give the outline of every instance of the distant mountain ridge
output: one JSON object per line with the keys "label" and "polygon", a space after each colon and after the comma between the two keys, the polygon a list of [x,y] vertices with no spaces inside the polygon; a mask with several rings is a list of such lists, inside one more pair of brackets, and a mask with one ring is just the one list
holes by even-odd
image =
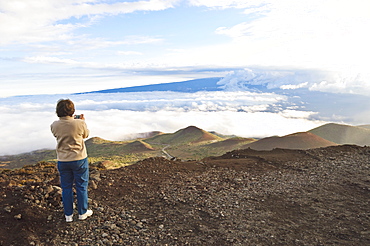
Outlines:
{"label": "distant mountain ridge", "polygon": [[362,127],[363,128],[370,129],[370,125],[359,125],[356,127]]}
{"label": "distant mountain ridge", "polygon": [[190,80],[186,81],[159,84],[155,84],[129,87],[119,88],[110,89],[95,91],[80,93],[76,93],[78,94],[101,93],[114,93],[135,92],[158,91],[165,91],[186,92],[191,93],[199,91],[218,91],[222,90],[218,84],[216,83],[222,78],[218,77],[213,77],[211,78],[207,78]]}
{"label": "distant mountain ridge", "polygon": [[[354,115],[366,114],[366,109],[370,107],[370,96],[347,93],[343,93],[339,94],[331,92],[325,92],[298,87],[297,88],[285,89],[280,86],[273,85],[273,84],[246,80],[236,84],[231,81],[222,81],[223,77],[212,77],[210,78],[196,79],[185,81],[145,85],[101,90],[79,93],[76,94],[109,93],[138,93],[158,91],[167,91],[183,93],[193,93],[203,91],[247,91],[255,93],[272,93],[285,96],[286,100],[277,107],[272,106],[267,110],[273,112],[280,111],[286,109],[291,109],[292,105],[297,110],[310,111],[315,112],[314,119],[321,120],[328,120],[333,119],[333,115],[339,115],[344,119],[349,121],[353,120]],[[329,101],[334,103],[326,103]]]}
{"label": "distant mountain ridge", "polygon": [[329,141],[309,132],[299,132],[280,137],[275,136],[261,139],[243,146],[241,148],[250,148],[256,150],[271,150],[276,148],[289,149],[303,149],[301,150],[333,146],[337,145],[336,143]]}
{"label": "distant mountain ridge", "polygon": [[318,127],[311,130],[309,132],[328,140],[338,144],[353,144],[362,146],[366,145],[370,145],[370,132],[369,125],[359,126],[353,126],[333,123],[329,123]]}
{"label": "distant mountain ridge", "polygon": [[[164,147],[166,147],[166,151],[175,152],[177,157],[188,159],[194,159],[206,157],[206,155],[220,155],[233,149],[232,147],[219,146],[207,147],[209,143],[222,141],[226,139],[210,133],[194,126],[190,126],[179,130],[174,133],[163,133],[159,131],[155,131],[144,133],[132,134],[136,139],[121,141],[110,141],[97,137],[93,137],[85,141],[88,152],[89,160],[92,163],[103,162],[107,161],[112,164],[111,169],[125,165],[129,165],[143,159],[151,157],[164,156]],[[41,150],[28,153],[10,156],[4,156],[0,158],[0,168],[16,168],[41,161],[56,161],[56,157],[55,150]],[[202,148],[201,152],[197,151]]]}
{"label": "distant mountain ridge", "polygon": [[[312,149],[345,144],[364,145],[370,145],[370,125],[356,126],[344,125],[333,123],[329,123],[313,129],[307,132],[299,132],[280,137],[275,136],[259,139],[236,137],[232,135],[223,135],[216,132],[209,132],[195,126],[189,126],[172,133],[165,133],[158,131],[134,134],[131,134],[138,138],[124,141],[111,141],[96,137],[89,138],[86,142],[90,163],[107,162],[111,164],[110,168],[114,168],[135,163],[140,160],[151,157],[164,156],[170,156],[186,160],[198,160],[206,157],[223,155],[227,152],[239,149],[246,149],[248,148],[260,151],[276,149]],[[0,168],[15,168],[41,161],[56,161],[56,155],[55,150],[38,150],[23,154],[10,156],[0,156]]]}
{"label": "distant mountain ridge", "polygon": [[163,134],[147,139],[146,142],[160,143],[165,144],[170,144],[177,145],[187,143],[197,143],[205,141],[211,141],[215,140],[219,141],[223,139],[222,138],[211,133],[203,130],[195,126],[190,126],[179,130],[174,133],[167,134]]}

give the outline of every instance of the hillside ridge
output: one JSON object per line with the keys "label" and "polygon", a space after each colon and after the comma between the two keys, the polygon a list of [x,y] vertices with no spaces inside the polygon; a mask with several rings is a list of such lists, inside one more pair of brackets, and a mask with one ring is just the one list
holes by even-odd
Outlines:
{"label": "hillside ridge", "polygon": [[249,148],[257,150],[271,150],[276,148],[289,149],[304,149],[302,150],[333,146],[338,145],[335,143],[327,140],[310,132],[299,132],[280,137],[275,137],[277,136],[272,137],[264,138],[254,142],[245,145],[241,148]]}
{"label": "hillside ridge", "polygon": [[[124,141],[112,141],[103,139],[99,137],[92,137],[86,141],[90,163],[95,163],[109,161],[111,168],[116,168],[127,165],[133,164],[140,160],[151,157],[173,157],[184,160],[199,160],[206,157],[213,156],[218,156],[230,151],[237,149],[250,148],[260,150],[270,150],[275,148],[298,149],[307,149],[318,148],[341,144],[355,144],[361,146],[370,145],[370,129],[365,128],[367,125],[353,127],[348,125],[344,125],[333,123],[329,123],[305,132],[292,133],[282,137],[274,136],[261,139],[244,138],[233,135],[225,135],[212,131],[206,131],[196,126],[192,125],[178,130],[173,133],[164,133],[159,131],[155,131],[133,134]],[[42,161],[56,161],[56,155],[55,150],[37,150],[27,153],[10,156],[0,156],[0,168],[19,168],[25,165],[33,164]],[[353,139],[350,141],[338,141],[332,137],[344,139],[343,136],[347,139]]]}
{"label": "hillside ridge", "polygon": [[339,144],[356,144],[362,146],[366,145],[370,145],[370,129],[365,127],[347,125],[343,124],[332,123],[328,123],[313,129],[308,132],[310,132],[325,139],[333,142]]}
{"label": "hillside ridge", "polygon": [[164,134],[150,138],[144,141],[150,142],[166,144],[179,145],[179,144],[200,143],[198,142],[217,140],[222,140],[222,138],[206,131],[195,126],[189,126],[187,127],[179,130],[173,133]]}

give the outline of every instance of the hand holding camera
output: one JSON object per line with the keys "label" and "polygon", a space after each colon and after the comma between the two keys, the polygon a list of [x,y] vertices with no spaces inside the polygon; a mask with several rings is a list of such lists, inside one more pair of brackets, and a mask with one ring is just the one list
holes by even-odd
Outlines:
{"label": "hand holding camera", "polygon": [[74,115],[74,119],[80,119],[85,120],[84,115],[85,114],[81,114],[79,115]]}

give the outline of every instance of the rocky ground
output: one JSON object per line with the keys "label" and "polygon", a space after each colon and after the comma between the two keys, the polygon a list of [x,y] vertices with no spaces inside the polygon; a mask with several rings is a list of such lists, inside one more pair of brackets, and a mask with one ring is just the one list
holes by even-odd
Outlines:
{"label": "rocky ground", "polygon": [[66,223],[62,211],[58,174],[54,163],[41,163],[16,170],[5,170],[0,175],[1,188],[0,193],[0,245],[266,245],[370,245],[370,147],[337,146],[304,151],[276,149],[272,151],[236,150],[219,157],[209,158],[199,161],[183,162],[179,160],[172,161],[162,158],[150,158],[130,166],[113,170],[104,170],[103,166],[91,167],[90,205],[95,214],[85,221],[78,221],[76,214],[72,223]]}

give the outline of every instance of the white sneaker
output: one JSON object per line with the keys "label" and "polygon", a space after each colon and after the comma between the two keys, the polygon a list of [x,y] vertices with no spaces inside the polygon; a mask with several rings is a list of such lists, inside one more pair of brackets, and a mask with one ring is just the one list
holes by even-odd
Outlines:
{"label": "white sneaker", "polygon": [[66,222],[73,222],[73,215],[68,216],[66,215],[65,214]]}
{"label": "white sneaker", "polygon": [[85,214],[81,215],[79,215],[79,220],[84,220],[89,217],[93,214],[93,211],[91,210],[87,210],[87,212]]}

